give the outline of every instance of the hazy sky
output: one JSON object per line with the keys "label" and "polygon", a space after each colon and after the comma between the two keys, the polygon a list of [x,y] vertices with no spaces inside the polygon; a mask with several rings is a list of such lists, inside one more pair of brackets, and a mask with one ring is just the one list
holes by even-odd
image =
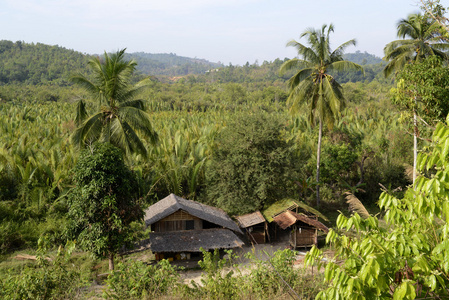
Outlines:
{"label": "hazy sky", "polygon": [[[357,47],[348,48],[347,52],[365,51],[382,57],[384,45],[396,38],[396,24],[402,18],[406,18],[409,13],[419,12],[418,0],[216,0],[32,0],[0,0],[0,39],[57,45],[85,53],[94,54],[119,50],[126,47],[128,52],[173,53],[182,56],[202,58],[215,62],[238,64],[271,61],[277,58],[294,57],[296,53],[293,48],[284,46],[291,39],[298,40],[301,33],[309,27],[319,28],[324,24],[334,23],[335,31],[331,38],[333,49],[345,41],[355,38],[358,42]],[[442,4],[449,7],[448,0],[442,0]]]}

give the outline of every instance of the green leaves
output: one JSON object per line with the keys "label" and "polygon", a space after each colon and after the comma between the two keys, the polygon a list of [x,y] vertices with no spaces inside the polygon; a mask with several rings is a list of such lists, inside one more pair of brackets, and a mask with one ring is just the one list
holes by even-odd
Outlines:
{"label": "green leaves", "polygon": [[142,100],[136,98],[141,90],[149,85],[149,81],[145,79],[133,85],[131,83],[131,78],[136,66],[136,61],[124,61],[124,49],[110,55],[105,52],[104,57],[104,63],[98,56],[88,63],[94,73],[94,78],[91,80],[82,75],[73,76],[72,81],[76,83],[91,95],[92,99],[95,100],[96,112],[89,117],[84,101],[79,101],[77,108],[75,121],[78,127],[72,137],[74,144],[82,148],[96,141],[109,142],[120,148],[127,154],[137,153],[146,156],[147,150],[140,137],[148,138],[153,145],[157,139],[157,135],[151,125],[150,119],[144,108]]}
{"label": "green leaves", "polygon": [[155,265],[148,265],[142,262],[131,260],[125,263],[122,262],[117,265],[117,270],[111,273],[108,277],[105,282],[108,288],[104,289],[103,297],[107,299],[138,299],[157,298],[163,295],[166,295],[175,290],[179,281],[179,275],[174,267],[166,260],[161,260]]}
{"label": "green leaves", "polygon": [[399,287],[395,289],[395,291],[393,295],[393,299],[395,300],[410,299],[415,299],[416,297],[415,287],[412,281],[407,280],[407,281],[402,282]]}
{"label": "green leaves", "polygon": [[296,165],[294,161],[294,154],[288,143],[281,139],[280,118],[264,114],[254,115],[243,114],[228,122],[227,126],[215,137],[216,147],[206,172],[207,198],[212,204],[224,209],[230,214],[241,214],[253,212],[268,206],[277,201],[294,195],[292,178],[296,177]]}
{"label": "green leaves", "polygon": [[390,61],[384,70],[384,76],[390,76],[393,72],[402,68],[408,63],[412,61],[418,61],[426,56],[437,55],[444,59],[448,57],[445,51],[448,47],[448,44],[442,41],[440,29],[436,22],[427,15],[415,14],[410,14],[407,19],[400,20],[397,29],[398,37],[403,39],[391,42],[385,46],[384,51],[385,55],[384,60]]}
{"label": "green leaves", "polygon": [[[341,214],[337,219],[337,229],[329,231],[326,242],[331,243],[336,250],[336,257],[346,262],[340,266],[332,262],[326,265],[325,276],[331,286],[319,296],[323,298],[339,296],[349,300],[361,297],[372,299],[381,299],[391,296],[395,299],[413,299],[426,296],[439,297],[448,294],[446,287],[449,283],[449,279],[445,276],[449,270],[449,244],[448,237],[449,195],[447,151],[448,129],[446,125],[438,124],[432,138],[435,143],[431,151],[420,156],[420,166],[430,177],[420,176],[413,188],[408,189],[402,200],[383,192],[378,202],[384,216],[384,220],[378,220],[375,216],[364,220],[356,214],[348,218]],[[322,254],[313,249],[306,263],[311,264],[320,259]]]}
{"label": "green leaves", "polygon": [[111,257],[123,246],[129,242],[130,226],[131,222],[140,220],[144,215],[138,195],[137,183],[134,174],[125,166],[122,151],[110,144],[96,144],[92,145],[92,149],[87,149],[83,151],[74,169],[74,178],[77,185],[69,195],[69,204],[67,234],[68,239],[77,239],[81,247],[99,257]]}

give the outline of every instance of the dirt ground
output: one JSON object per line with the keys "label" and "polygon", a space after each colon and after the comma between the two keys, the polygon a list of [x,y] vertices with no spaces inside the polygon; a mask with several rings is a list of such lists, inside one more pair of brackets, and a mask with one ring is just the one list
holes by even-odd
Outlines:
{"label": "dirt ground", "polygon": [[[233,253],[238,257],[231,262],[234,264],[238,264],[238,272],[235,272],[236,276],[241,275],[246,275],[250,273],[252,268],[251,261],[245,257],[245,254],[249,252],[254,252],[254,256],[258,259],[264,261],[273,256],[276,251],[289,248],[288,239],[281,239],[274,243],[260,244],[233,249]],[[199,258],[197,259],[173,261],[171,264],[185,268],[179,272],[182,282],[192,287],[192,281],[201,286],[201,279],[203,275],[203,272],[198,265]],[[148,262],[153,261],[154,256],[148,251],[133,253],[131,260],[132,259]],[[100,282],[90,287],[90,295],[89,299],[100,299],[102,291],[104,287]],[[298,253],[293,268],[302,268],[304,257],[309,249],[297,249]],[[233,268],[229,267],[224,269],[224,274],[228,272]]]}
{"label": "dirt ground", "polygon": [[[275,252],[279,250],[283,250],[289,247],[288,242],[282,241],[277,243],[267,244],[259,244],[251,246],[243,246],[243,247],[234,249],[233,252],[238,258],[232,261],[233,264],[238,264],[239,272],[235,275],[245,275],[251,272],[250,260],[244,257],[247,252],[254,252],[255,257],[260,260],[265,261],[272,257]],[[201,278],[203,271],[198,269],[197,261],[177,261],[173,264],[186,268],[185,270],[180,272],[181,278],[185,284],[190,285],[192,280],[197,284],[201,285]],[[294,265],[294,267],[301,267],[305,255],[307,250],[302,251],[300,250],[297,256],[297,260]],[[228,272],[232,268],[226,268],[223,272]]]}

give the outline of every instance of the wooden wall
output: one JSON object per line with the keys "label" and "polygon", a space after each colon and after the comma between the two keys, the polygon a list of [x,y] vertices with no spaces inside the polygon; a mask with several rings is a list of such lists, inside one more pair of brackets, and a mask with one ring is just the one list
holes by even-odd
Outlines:
{"label": "wooden wall", "polygon": [[290,242],[292,246],[297,247],[302,247],[316,245],[317,243],[317,230],[313,228],[297,228],[292,234],[290,238]]}
{"label": "wooden wall", "polygon": [[156,232],[178,231],[185,230],[193,230],[202,229],[202,221],[201,219],[191,215],[183,210],[178,210],[178,211],[164,218],[152,225],[152,229]]}

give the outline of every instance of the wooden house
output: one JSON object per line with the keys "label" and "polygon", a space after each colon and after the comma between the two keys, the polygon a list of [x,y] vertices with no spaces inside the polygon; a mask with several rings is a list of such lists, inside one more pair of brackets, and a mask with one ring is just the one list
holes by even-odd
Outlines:
{"label": "wooden house", "polygon": [[256,211],[256,212],[236,217],[236,219],[240,227],[245,231],[248,238],[252,244],[261,244],[265,243],[270,240],[270,238],[268,230],[267,223],[260,211]]}
{"label": "wooden house", "polygon": [[156,255],[156,259],[169,258],[178,259],[189,258],[191,254],[198,254],[201,252],[200,248],[207,250],[236,248],[244,244],[236,234],[243,234],[237,225],[223,210],[206,205],[195,201],[187,200],[173,194],[170,195],[154,204],[147,209],[145,213],[145,222],[147,227],[150,226],[151,231],[147,245]]}
{"label": "wooden house", "polygon": [[328,228],[318,220],[317,214],[320,212],[311,213],[310,208],[306,206],[301,202],[290,199],[285,199],[274,204],[264,211],[264,215],[267,220],[274,223],[283,230],[290,228],[291,232],[289,238],[289,243],[293,248],[302,247],[310,247],[318,244],[318,230],[326,233],[328,232]]}

